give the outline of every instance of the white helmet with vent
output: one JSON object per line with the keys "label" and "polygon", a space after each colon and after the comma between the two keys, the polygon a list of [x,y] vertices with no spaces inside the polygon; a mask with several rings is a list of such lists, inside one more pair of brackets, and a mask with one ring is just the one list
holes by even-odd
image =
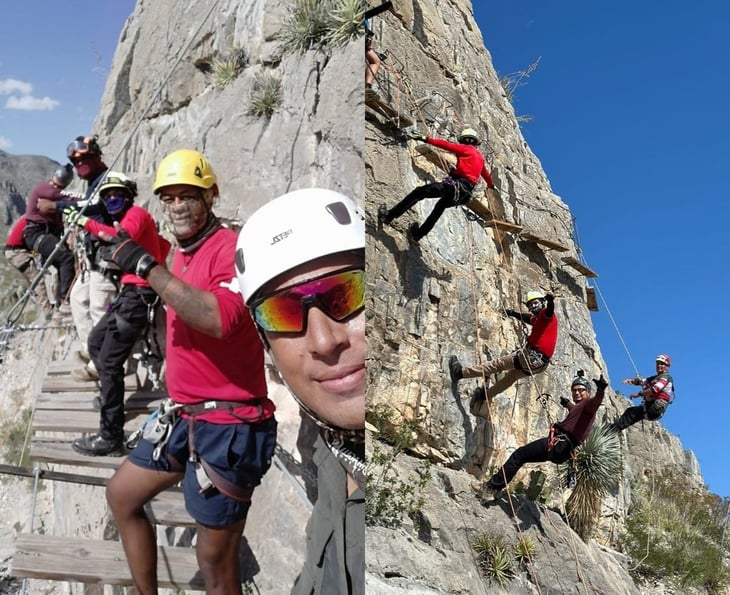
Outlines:
{"label": "white helmet with vent", "polygon": [[281,274],[309,261],[331,254],[365,248],[365,228],[364,217],[353,201],[341,193],[322,188],[308,188],[287,193],[262,206],[250,216],[243,226],[238,237],[235,260],[239,286],[245,303],[249,305],[263,285]]}

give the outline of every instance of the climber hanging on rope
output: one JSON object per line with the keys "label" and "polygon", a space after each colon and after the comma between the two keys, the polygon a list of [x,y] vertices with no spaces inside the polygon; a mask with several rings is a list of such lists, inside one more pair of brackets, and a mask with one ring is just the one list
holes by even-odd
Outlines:
{"label": "climber hanging on rope", "polygon": [[378,212],[379,221],[384,224],[391,224],[393,220],[401,216],[423,199],[440,197],[429,216],[420,227],[414,223],[410,229],[411,238],[416,242],[420,241],[432,228],[447,208],[465,204],[471,199],[473,190],[481,176],[492,190],[495,185],[485,165],[484,157],[477,148],[481,143],[477,131],[467,127],[457,136],[458,143],[454,143],[438,138],[428,137],[418,132],[407,133],[409,138],[422,141],[441,149],[451,152],[457,156],[456,166],[452,168],[450,174],[440,182],[433,182],[416,188],[389,211],[385,204],[380,205]]}
{"label": "climber hanging on rope", "polygon": [[[510,316],[532,326],[532,328],[525,345],[509,354],[496,359],[487,361],[483,366],[463,367],[455,355],[450,356],[448,363],[452,384],[463,378],[487,377],[502,371],[508,371],[505,375],[487,389],[486,398],[491,401],[493,397],[502,392],[523,376],[536,374],[545,370],[555,350],[558,333],[558,320],[554,310],[554,295],[531,290],[527,295],[524,302],[530,313],[522,313],[509,309],[504,311]],[[472,414],[479,410],[484,397],[483,393],[472,408]]]}
{"label": "climber hanging on rope", "polygon": [[554,423],[550,427],[549,436],[534,441],[515,450],[502,467],[484,485],[480,482],[472,482],[472,489],[480,496],[498,496],[525,463],[535,463],[548,461],[558,464],[566,462],[571,456],[574,450],[583,443],[589,434],[594,422],[596,413],[603,400],[607,383],[601,373],[598,379],[593,379],[597,389],[594,397],[590,395],[591,385],[580,369],[571,384],[572,402],[563,396],[559,402],[568,409],[568,414],[563,421]]}
{"label": "climber hanging on rope", "polygon": [[639,392],[629,395],[631,399],[640,397],[643,399],[640,405],[628,408],[617,421],[610,426],[612,430],[619,432],[644,419],[655,421],[662,417],[671,401],[671,396],[674,390],[674,385],[672,377],[668,372],[672,360],[667,354],[661,354],[656,357],[655,363],[656,367],[656,374],[646,379],[639,377],[623,379],[623,383],[642,387]]}

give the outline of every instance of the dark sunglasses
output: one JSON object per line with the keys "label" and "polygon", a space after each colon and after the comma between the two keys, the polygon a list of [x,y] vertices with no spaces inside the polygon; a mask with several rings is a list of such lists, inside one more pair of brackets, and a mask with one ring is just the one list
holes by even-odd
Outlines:
{"label": "dark sunglasses", "polygon": [[314,305],[334,321],[342,321],[364,308],[365,275],[363,270],[349,268],[328,273],[282,289],[272,294],[255,301],[251,307],[255,321],[266,332],[302,332],[306,330],[308,308]]}

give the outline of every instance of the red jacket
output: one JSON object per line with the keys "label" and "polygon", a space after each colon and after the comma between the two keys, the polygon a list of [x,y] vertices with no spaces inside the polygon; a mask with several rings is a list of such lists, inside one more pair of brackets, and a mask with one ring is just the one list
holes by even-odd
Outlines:
{"label": "red jacket", "polygon": [[[167,240],[160,236],[153,218],[146,210],[133,204],[126,212],[119,223],[122,228],[132,239],[149,253],[159,263],[164,265],[171,246]],[[115,228],[89,218],[84,224],[84,228],[98,238],[101,231],[113,236],[118,236]],[[131,273],[124,273],[121,277],[121,285],[130,284],[149,288],[149,282]]]}
{"label": "red jacket", "polygon": [[553,356],[556,346],[558,331],[558,324],[557,317],[554,313],[549,318],[547,315],[547,308],[543,308],[539,313],[531,318],[530,322],[532,329],[527,341],[529,345],[533,347],[549,358]]}
{"label": "red jacket", "polygon": [[484,179],[489,188],[493,188],[494,184],[490,174],[485,165],[484,158],[476,146],[472,145],[454,143],[438,138],[429,138],[425,141],[431,145],[449,151],[457,156],[457,162],[456,166],[452,172],[452,175],[464,178],[475,184],[479,181],[480,176]]}
{"label": "red jacket", "polygon": [[12,248],[27,248],[24,243],[23,238],[23,232],[26,226],[27,221],[24,214],[17,221],[13,226],[10,231],[6,242],[6,246]]}

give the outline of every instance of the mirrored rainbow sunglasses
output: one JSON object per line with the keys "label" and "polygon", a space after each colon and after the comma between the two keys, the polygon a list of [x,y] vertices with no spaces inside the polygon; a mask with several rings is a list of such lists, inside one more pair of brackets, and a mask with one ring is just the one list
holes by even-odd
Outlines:
{"label": "mirrored rainbow sunglasses", "polygon": [[279,290],[272,294],[256,300],[251,306],[256,323],[266,332],[302,332],[306,330],[308,307],[315,306],[333,320],[342,321],[364,308],[365,274],[363,270],[350,268],[337,270]]}

